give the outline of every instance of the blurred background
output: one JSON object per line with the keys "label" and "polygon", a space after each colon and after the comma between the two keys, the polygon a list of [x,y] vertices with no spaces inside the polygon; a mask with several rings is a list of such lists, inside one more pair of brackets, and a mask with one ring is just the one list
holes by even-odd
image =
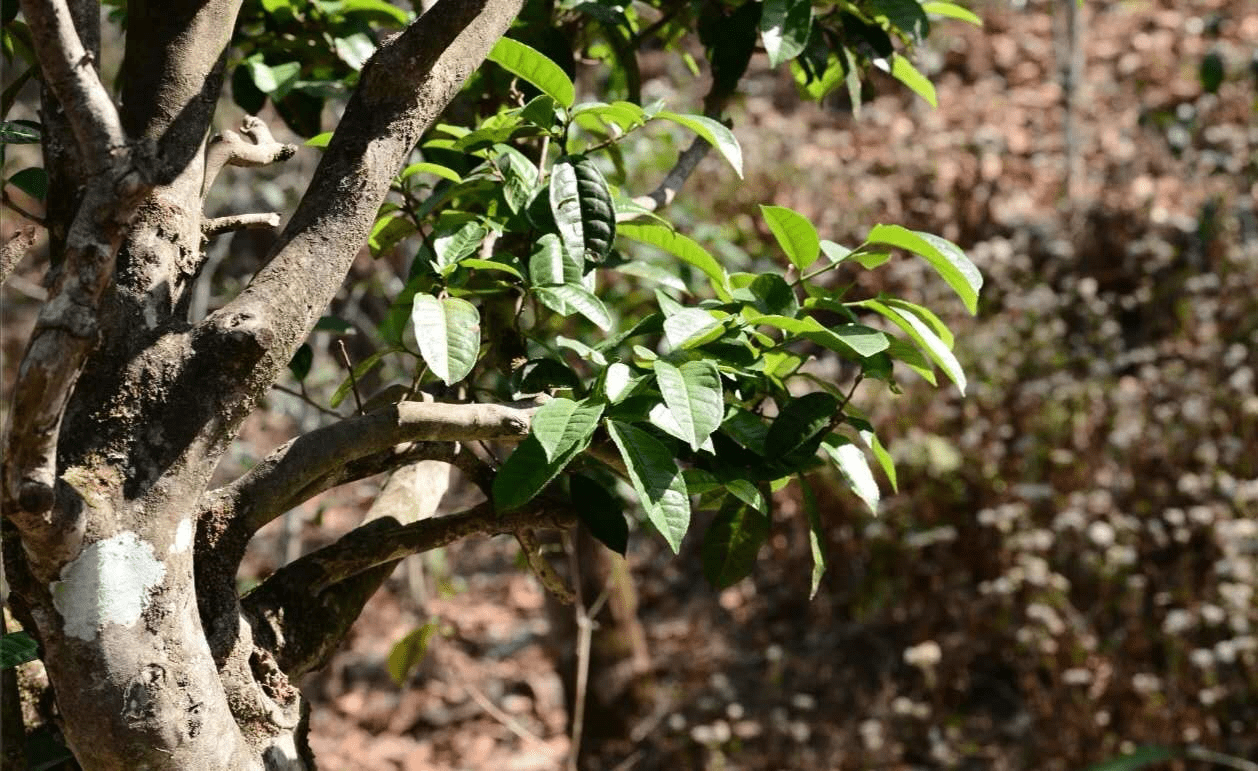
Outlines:
{"label": "blurred background", "polygon": [[[741,182],[711,156],[673,204],[672,219],[735,270],[777,259],[757,204],[787,205],[810,217],[825,238],[855,244],[878,221],[938,233],[965,248],[986,279],[978,318],[969,318],[924,264],[907,259],[851,277],[865,292],[890,291],[945,312],[971,383],[966,395],[914,382],[898,396],[865,385],[855,394],[899,464],[897,495],[885,483],[881,515],[874,519],[837,479],[817,479],[831,567],[810,601],[811,549],[799,499],[779,497],[774,535],[750,578],[720,592],[704,583],[698,553],[706,516],[700,513],[678,559],[645,532],[631,539],[627,563],[603,564],[610,597],[597,621],[583,724],[581,769],[1083,769],[1122,753],[1188,746],[1258,760],[1258,181],[1258,1],[1066,2],[972,2],[986,26],[940,25],[915,61],[938,87],[937,110],[887,78],[856,116],[840,95],[818,106],[798,99],[794,81],[757,56],[732,114],[749,173]],[[515,540],[466,542],[407,561],[367,609],[330,667],[306,678],[316,755],[329,770],[561,769],[569,753],[576,636],[572,610],[552,602],[520,562]],[[247,567],[255,578],[357,525],[385,481],[377,478],[334,491],[283,518],[256,543]],[[229,168],[206,211],[289,210],[318,157],[306,150],[267,178]],[[249,422],[221,472],[227,479],[286,439],[327,419],[301,400],[276,392]],[[2,289],[4,388],[9,388],[39,300],[47,256],[36,253]],[[197,314],[214,309],[248,280],[271,236],[249,231],[215,244]],[[407,268],[362,256],[335,305],[336,314],[371,329]],[[642,59],[644,97],[697,108],[703,86],[664,53]],[[686,139],[655,134],[624,146],[630,168],[667,170]],[[390,676],[389,657],[399,640],[426,624],[431,633],[420,669],[400,686]],[[331,390],[344,377],[317,334],[317,359],[304,387]],[[596,95],[599,73],[590,66],[579,89]],[[1174,760],[1162,768],[1207,768],[1206,760]],[[2,235],[7,239],[22,223],[6,210]],[[23,208],[39,206],[10,185],[6,193]],[[240,110],[225,106],[219,125],[234,124]],[[5,176],[24,162],[10,153]]]}

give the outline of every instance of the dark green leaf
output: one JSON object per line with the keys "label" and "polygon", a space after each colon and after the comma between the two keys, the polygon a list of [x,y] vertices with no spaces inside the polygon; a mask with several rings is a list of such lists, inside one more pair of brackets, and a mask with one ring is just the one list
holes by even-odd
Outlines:
{"label": "dark green leaf", "polygon": [[1199,77],[1203,91],[1216,94],[1224,78],[1225,71],[1223,59],[1217,51],[1211,51],[1204,56],[1199,67]]}
{"label": "dark green leaf", "polygon": [[354,334],[354,326],[349,322],[336,316],[321,316],[314,326],[314,331],[330,331],[339,334]]}
{"label": "dark green leaf", "polygon": [[38,655],[38,646],[35,640],[25,631],[18,631],[3,635],[0,639],[0,669],[8,669],[36,659]]}
{"label": "dark green leaf", "polygon": [[782,459],[791,458],[797,460],[804,456],[811,456],[829,430],[839,404],[836,398],[824,392],[813,392],[790,400],[783,408],[770,427],[765,439],[765,457],[772,459]]}
{"label": "dark green leaf", "polygon": [[738,499],[730,498],[714,518],[705,535],[702,547],[702,563],[705,577],[712,586],[719,589],[728,587],[750,574],[760,549],[767,540],[770,532],[770,521],[766,515],[742,504]]}
{"label": "dark green leaf", "polygon": [[531,359],[517,372],[518,384],[515,390],[521,393],[528,394],[546,392],[556,388],[575,388],[580,384],[580,380],[572,370],[564,364],[553,359]]}
{"label": "dark green leaf", "polygon": [[417,232],[414,222],[409,216],[399,214],[382,218],[376,221],[369,236],[368,243],[372,256],[377,257],[389,251],[401,241]]}
{"label": "dark green leaf", "polygon": [[690,525],[690,506],[685,483],[678,464],[672,453],[662,444],[648,433],[627,424],[609,420],[606,424],[610,435],[619,450],[636,493],[649,520],[658,529],[675,553],[679,551],[681,541]]}
{"label": "dark green leaf", "polygon": [[492,490],[495,507],[500,511],[508,511],[524,505],[544,489],[568,464],[578,454],[588,446],[588,440],[573,445],[553,459],[548,459],[545,450],[535,436],[530,435],[518,446],[501,466],[493,481]]}
{"label": "dark green leaf", "polygon": [[913,44],[921,44],[929,34],[929,19],[918,0],[870,0],[875,12],[883,16],[896,28],[905,34]]}
{"label": "dark green leaf", "polygon": [[657,383],[666,405],[681,431],[681,438],[697,451],[710,435],[721,423],[724,411],[723,391],[719,373],[715,364],[704,360],[686,362],[679,367],[661,359],[656,364],[654,370]]}
{"label": "dark green leaf", "polygon": [[580,286],[583,275],[583,267],[580,262],[565,250],[557,235],[548,232],[538,240],[529,259],[529,270],[531,283],[535,286],[550,286],[570,284]]}
{"label": "dark green leaf", "polygon": [[7,182],[32,197],[40,201],[45,200],[48,190],[48,177],[46,171],[40,167],[31,167],[21,170],[12,175]]}
{"label": "dark green leaf", "polygon": [[811,0],[765,0],[759,26],[761,34],[771,67],[776,67],[783,62],[795,58],[805,49],[811,30],[813,15]]}
{"label": "dark green leaf", "polygon": [[578,402],[563,398],[554,398],[542,405],[534,415],[531,425],[531,431],[541,444],[547,461],[552,462],[579,443],[587,445],[602,415],[603,408],[602,404],[585,400]]}
{"label": "dark green leaf", "polygon": [[579,156],[567,156],[554,164],[551,170],[550,195],[551,212],[565,248],[570,254],[594,263],[601,263],[610,251],[616,232],[615,211],[607,184],[596,164],[589,159]]}
{"label": "dark green leaf", "polygon": [[1173,759],[1176,755],[1171,749],[1161,746],[1149,745],[1135,749],[1131,753],[1110,759],[1088,767],[1087,771],[1135,771],[1151,765]]}
{"label": "dark green leaf", "polygon": [[607,310],[602,301],[578,284],[566,284],[568,285],[535,287],[533,291],[542,304],[564,317],[579,313],[604,331],[610,330],[612,322]]}
{"label": "dark green leaf", "polygon": [[581,520],[588,528],[594,537],[614,552],[624,556],[627,550],[629,531],[619,498],[602,485],[588,477],[580,474],[573,474],[570,478],[571,497]]}
{"label": "dark green leaf", "polygon": [[723,324],[708,312],[697,308],[686,308],[666,318],[664,322],[664,332],[667,340],[674,349],[693,348],[715,339],[721,335],[724,330]]}
{"label": "dark green leaf", "polygon": [[31,121],[18,120],[14,121],[0,121],[0,144],[35,144],[40,142],[41,132],[40,125]]}
{"label": "dark green leaf", "polygon": [[303,343],[297,350],[288,365],[289,370],[298,381],[302,381],[308,375],[313,362],[313,350],[309,344]]}

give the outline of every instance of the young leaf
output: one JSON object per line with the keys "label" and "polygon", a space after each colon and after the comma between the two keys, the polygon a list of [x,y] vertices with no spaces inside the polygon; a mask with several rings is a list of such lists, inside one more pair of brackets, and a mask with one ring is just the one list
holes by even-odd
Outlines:
{"label": "young leaf", "polygon": [[893,55],[890,71],[891,75],[919,95],[933,107],[939,107],[935,87],[907,58],[897,53]]}
{"label": "young leaf", "polygon": [[480,317],[475,306],[460,298],[439,299],[431,295],[421,294],[414,298],[411,317],[420,353],[430,370],[449,386],[469,375],[478,357],[480,344]]}
{"label": "young leaf", "polygon": [[767,206],[761,205],[761,212],[779,244],[797,269],[803,270],[816,261],[820,252],[820,240],[815,228],[809,220],[791,209],[779,206]]}
{"label": "young leaf", "polygon": [[579,402],[564,398],[555,398],[542,405],[535,414],[531,423],[531,431],[541,445],[547,461],[551,462],[578,443],[588,443],[604,410],[602,404],[583,400]]}
{"label": "young leaf", "polygon": [[971,11],[959,5],[949,2],[927,2],[922,4],[922,9],[927,13],[968,22],[977,26],[983,26],[982,19]]}
{"label": "young leaf", "polygon": [[864,251],[867,244],[883,244],[900,248],[922,256],[950,286],[959,297],[972,315],[977,313],[977,298],[983,282],[982,276],[974,265],[957,246],[942,238],[928,233],[913,231],[894,225],[879,225],[872,229],[860,251]]}
{"label": "young leaf", "polygon": [[440,164],[428,162],[418,162],[407,166],[399,175],[399,179],[405,180],[414,175],[422,173],[431,174],[441,177],[457,184],[463,181],[462,176],[454,170]]}
{"label": "young leaf", "polygon": [[560,67],[540,52],[525,44],[510,38],[503,37],[499,39],[486,58],[498,64],[508,71],[535,86],[565,108],[573,106],[575,98],[575,90],[572,82]]}
{"label": "young leaf", "polygon": [[967,383],[962,367],[943,340],[932,330],[931,326],[921,319],[914,313],[893,308],[877,300],[862,301],[859,305],[876,311],[901,328],[948,376],[956,385],[959,391],[964,395]]}
{"label": "young leaf", "polygon": [[565,249],[575,257],[600,264],[610,251],[616,232],[615,211],[606,182],[598,168],[591,160],[578,156],[568,156],[553,164],[549,193],[551,210]]}
{"label": "young leaf", "polygon": [[880,492],[864,454],[859,448],[844,437],[836,434],[832,434],[823,441],[822,446],[838,468],[850,488],[869,508],[873,514],[877,515],[880,498]]}
{"label": "young leaf", "polygon": [[687,362],[678,367],[664,360],[655,363],[654,371],[661,395],[682,433],[682,437],[696,452],[721,423],[724,411],[723,392],[719,373],[715,364],[705,360]]}
{"label": "young leaf", "polygon": [[813,14],[811,0],[765,0],[760,22],[760,30],[765,49],[768,54],[771,67],[776,67],[785,61],[795,58],[804,50],[811,30]]}
{"label": "young leaf", "polygon": [[677,462],[670,450],[649,434],[626,423],[610,420],[605,424],[624,461],[633,486],[647,517],[663,536],[675,553],[679,552],[680,544],[690,524],[690,505],[684,480]]}
{"label": "young leaf", "polygon": [[802,494],[803,504],[809,524],[809,539],[813,562],[811,577],[810,600],[815,597],[827,566],[827,560],[825,548],[826,537],[820,518],[820,513],[812,487],[801,473],[798,478]]}
{"label": "young leaf", "polygon": [[610,330],[612,323],[610,315],[601,300],[581,286],[573,283],[568,285],[535,287],[534,292],[543,305],[563,316],[569,316],[575,313],[579,313],[604,331]]}
{"label": "young leaf", "polygon": [[629,534],[628,525],[625,519],[619,497],[611,493],[602,485],[590,478],[581,474],[570,475],[571,496],[581,521],[587,526],[594,537],[614,552],[622,556],[626,554]]}
{"label": "young leaf", "polygon": [[747,506],[735,498],[729,498],[713,520],[705,534],[702,549],[703,568],[705,577],[712,586],[719,589],[726,588],[750,574],[760,549],[767,540],[770,532],[770,520],[766,515]]}
{"label": "young leaf", "polygon": [[733,168],[740,179],[743,177],[741,148],[733,134],[728,128],[716,120],[698,115],[683,115],[667,111],[659,111],[653,117],[670,121],[690,129],[716,148]]}
{"label": "young leaf", "polygon": [[395,684],[402,686],[424,658],[430,642],[440,627],[435,621],[431,621],[406,635],[393,646],[387,658],[386,669]]}
{"label": "young leaf", "polygon": [[625,222],[618,225],[618,235],[627,238],[654,246],[679,258],[698,269],[706,275],[718,297],[724,300],[729,300],[728,275],[713,256],[695,241],[669,228],[658,224]]}
{"label": "young leaf", "polygon": [[953,334],[947,326],[934,312],[923,306],[897,298],[881,297],[880,300],[888,306],[907,312],[915,314],[922,320],[928,324],[950,350],[954,347],[955,339]]}
{"label": "young leaf", "polygon": [[604,379],[604,391],[609,401],[614,404],[619,402],[632,389],[635,384],[631,369],[626,365],[620,362],[614,362],[608,366]]}

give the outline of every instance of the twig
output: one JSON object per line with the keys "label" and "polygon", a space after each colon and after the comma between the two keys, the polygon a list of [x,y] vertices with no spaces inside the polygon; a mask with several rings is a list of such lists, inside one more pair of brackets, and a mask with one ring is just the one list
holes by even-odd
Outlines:
{"label": "twig", "polygon": [[273,137],[267,124],[256,116],[246,116],[241,120],[239,133],[229,129],[213,137],[207,150],[202,189],[203,200],[223,166],[257,167],[288,160],[296,153],[296,146],[277,142]]}
{"label": "twig", "polygon": [[521,548],[532,571],[544,588],[565,605],[572,603],[577,594],[570,590],[542,554],[533,531],[528,529],[523,529],[515,532],[515,537]]}
{"label": "twig", "polygon": [[5,282],[24,256],[34,245],[36,241],[36,231],[33,226],[21,229],[0,247],[0,285]]}
{"label": "twig", "polygon": [[340,419],[345,417],[337,412],[322,406],[311,398],[305,393],[289,388],[278,383],[272,384],[272,389],[295,397],[300,399],[307,404],[322,413]]}
{"label": "twig", "polygon": [[353,367],[343,340],[339,339],[337,341],[339,354],[340,354],[342,361],[348,372],[352,390],[357,407],[357,411],[359,415],[364,415],[363,404],[356,379]]}
{"label": "twig", "polygon": [[246,229],[273,229],[278,227],[280,223],[280,214],[273,212],[259,212],[225,216],[206,220],[202,223],[202,234],[204,239],[209,239],[225,233]]}
{"label": "twig", "polygon": [[14,201],[7,191],[7,190],[0,192],[0,198],[4,205],[26,219],[42,227],[47,227],[43,218],[28,211]]}
{"label": "twig", "polygon": [[495,705],[486,695],[470,682],[460,679],[458,683],[472,699],[491,717],[505,727],[522,740],[530,744],[535,744],[549,756],[553,751],[543,740],[525,728]]}

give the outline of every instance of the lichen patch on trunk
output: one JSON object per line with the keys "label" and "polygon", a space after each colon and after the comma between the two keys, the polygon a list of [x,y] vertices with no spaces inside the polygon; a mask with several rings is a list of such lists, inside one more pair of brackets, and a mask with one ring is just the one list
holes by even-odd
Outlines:
{"label": "lichen patch on trunk", "polygon": [[131,626],[138,622],[150,599],[151,590],[161,583],[165,575],[165,565],[155,557],[152,544],[139,538],[134,532],[126,531],[86,547],[79,556],[62,568],[60,581],[53,582],[50,588],[55,606],[62,618],[65,634],[87,641],[94,639],[105,622]]}
{"label": "lichen patch on trunk", "polygon": [[192,544],[194,532],[193,524],[190,518],[185,517],[178,523],[172,544],[169,548],[170,553],[175,554],[186,552]]}

